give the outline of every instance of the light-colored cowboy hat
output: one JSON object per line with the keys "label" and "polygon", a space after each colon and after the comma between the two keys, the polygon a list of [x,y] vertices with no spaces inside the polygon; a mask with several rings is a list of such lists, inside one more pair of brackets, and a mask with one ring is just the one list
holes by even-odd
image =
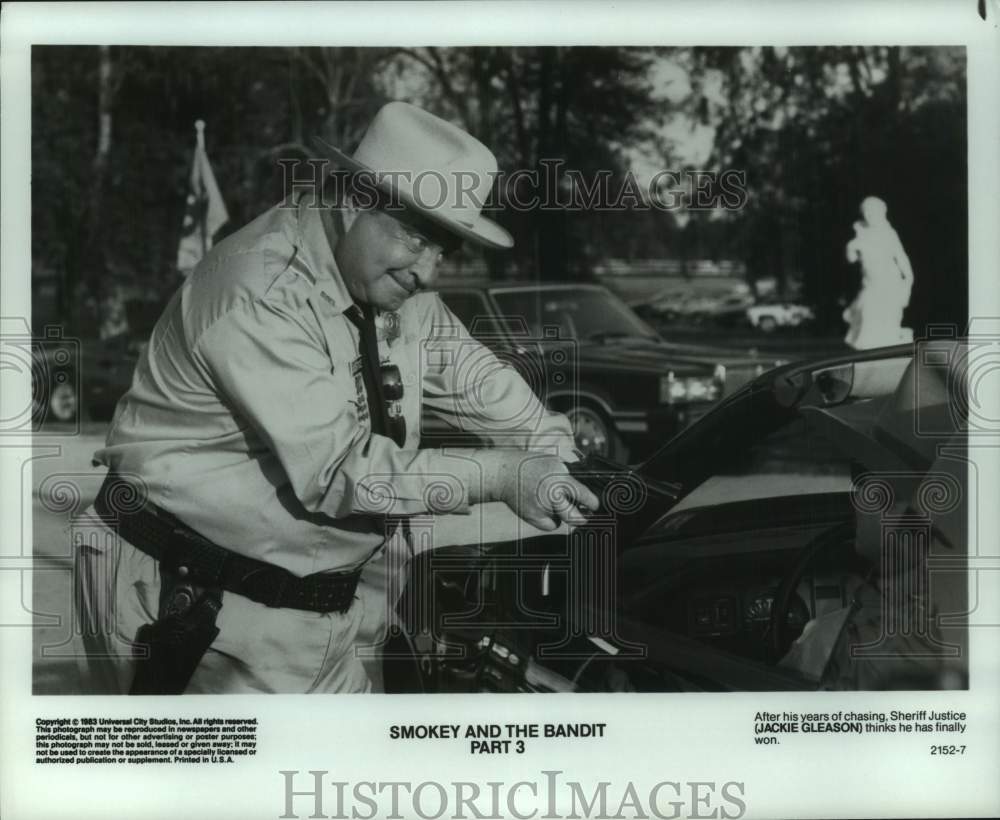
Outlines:
{"label": "light-colored cowboy hat", "polygon": [[514,246],[513,238],[503,227],[481,215],[482,206],[487,200],[497,172],[497,160],[488,148],[463,130],[413,105],[399,101],[388,103],[377,112],[353,156],[349,156],[320,138],[315,139],[337,164],[352,171],[370,173],[376,186],[396,196],[402,204],[431,219],[457,235],[494,249],[506,249]]}

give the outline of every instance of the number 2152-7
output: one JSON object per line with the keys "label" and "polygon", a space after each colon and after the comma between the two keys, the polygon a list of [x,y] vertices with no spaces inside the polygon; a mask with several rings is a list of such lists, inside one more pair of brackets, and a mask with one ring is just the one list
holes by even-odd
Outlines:
{"label": "number 2152-7", "polygon": [[966,749],[966,745],[934,745],[930,747],[930,755],[964,755]]}

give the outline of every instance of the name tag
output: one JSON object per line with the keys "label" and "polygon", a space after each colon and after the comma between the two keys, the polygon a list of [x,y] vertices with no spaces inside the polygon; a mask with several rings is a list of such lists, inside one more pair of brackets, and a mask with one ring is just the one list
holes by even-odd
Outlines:
{"label": "name tag", "polygon": [[366,391],[364,383],[363,372],[363,364],[362,357],[358,356],[351,364],[351,372],[354,377],[357,397],[356,403],[358,419],[363,423],[369,423],[370,417]]}

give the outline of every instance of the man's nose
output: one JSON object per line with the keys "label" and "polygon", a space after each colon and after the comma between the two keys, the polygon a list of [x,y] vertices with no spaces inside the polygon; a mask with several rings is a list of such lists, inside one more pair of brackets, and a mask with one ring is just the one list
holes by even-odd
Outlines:
{"label": "man's nose", "polygon": [[440,250],[433,246],[425,249],[418,258],[414,264],[410,266],[409,271],[416,279],[422,289],[426,289],[430,287],[437,278],[438,269],[438,265],[440,258]]}

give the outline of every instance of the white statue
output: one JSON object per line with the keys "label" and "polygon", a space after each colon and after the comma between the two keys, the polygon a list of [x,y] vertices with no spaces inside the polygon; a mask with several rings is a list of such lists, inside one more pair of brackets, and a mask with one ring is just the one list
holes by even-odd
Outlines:
{"label": "white statue", "polygon": [[855,235],[846,246],[847,260],[852,263],[860,261],[862,268],[862,281],[861,288],[852,304],[844,311],[843,318],[850,325],[844,341],[858,350],[911,342],[913,337],[912,329],[902,327],[903,312],[909,303],[913,280],[912,268],[898,236],[886,218],[887,207],[884,201],[876,197],[867,197],[861,204],[862,219],[854,223]]}

